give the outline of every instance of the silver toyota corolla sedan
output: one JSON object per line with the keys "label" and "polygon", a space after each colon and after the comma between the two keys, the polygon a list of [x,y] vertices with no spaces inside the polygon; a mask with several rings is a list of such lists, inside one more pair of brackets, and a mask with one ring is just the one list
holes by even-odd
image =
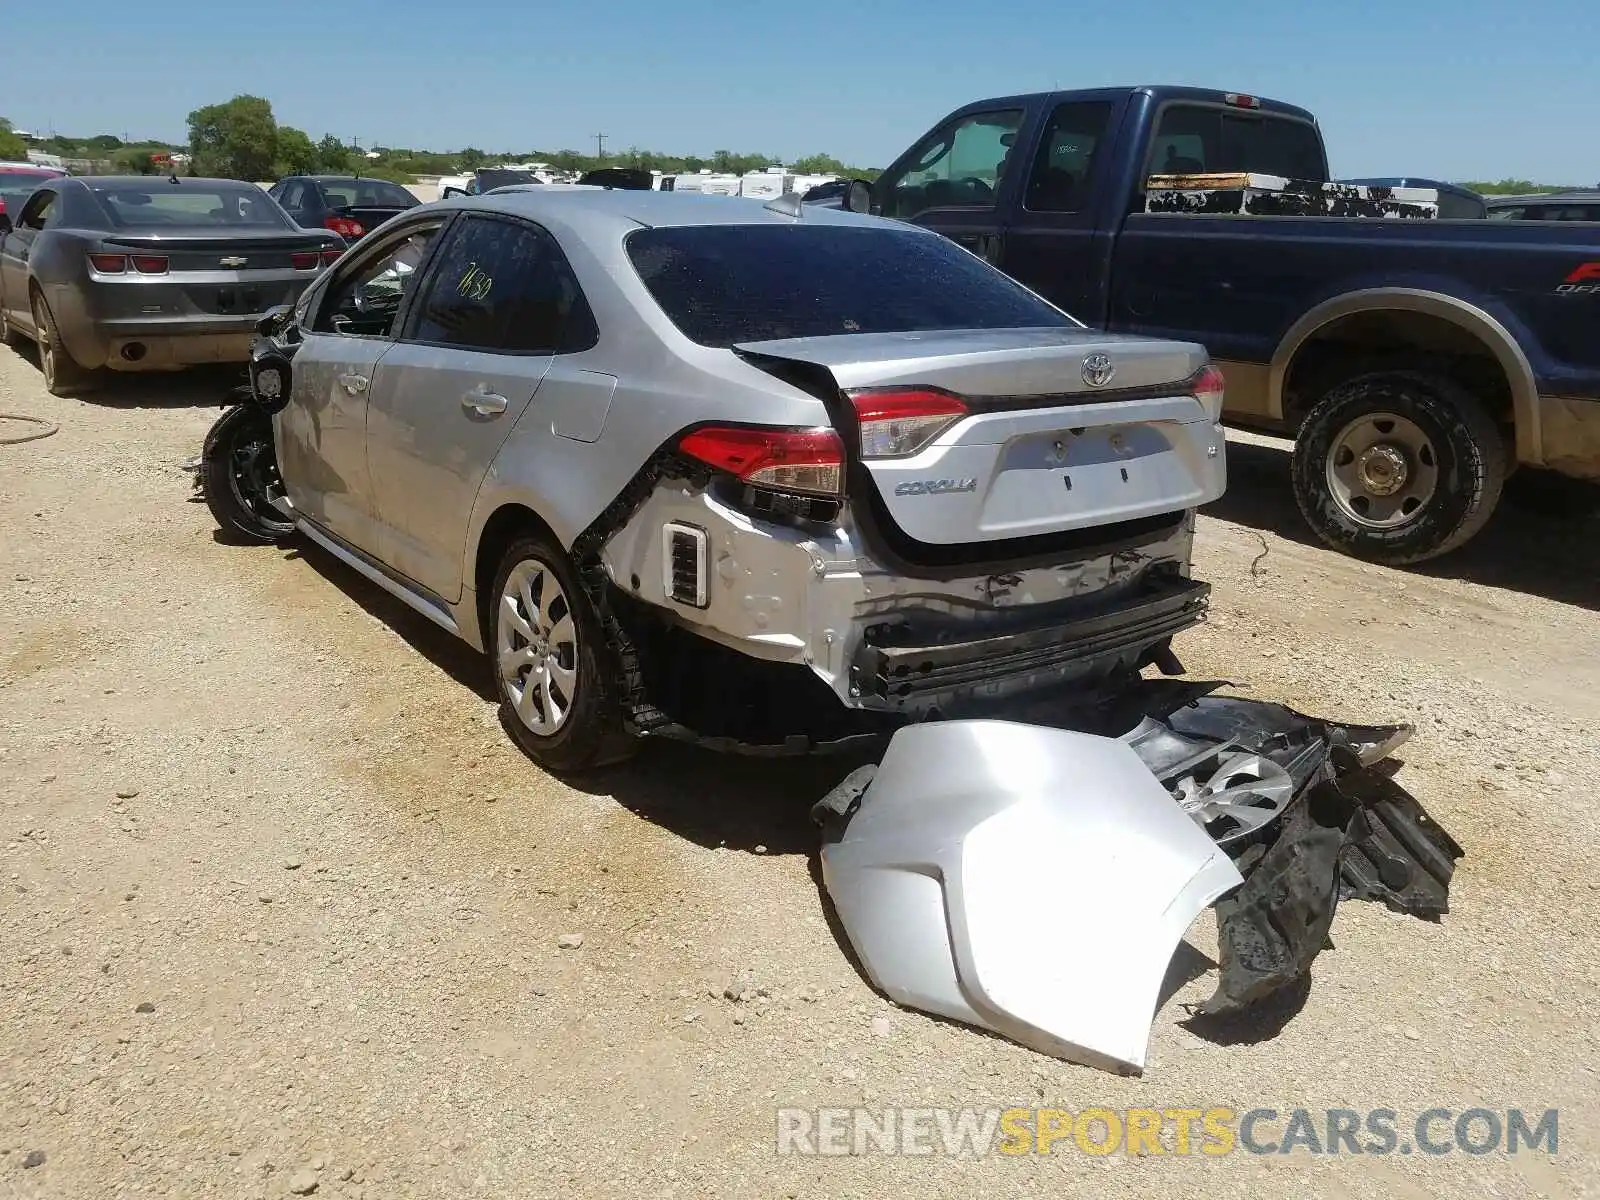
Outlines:
{"label": "silver toyota corolla sedan", "polygon": [[507,731],[534,759],[554,770],[581,770],[620,755],[638,734],[664,734],[763,751],[802,751],[936,715],[981,712],[998,701],[1102,681],[1152,664],[1176,670],[1169,640],[1201,617],[1209,588],[1189,577],[1193,509],[1223,493],[1222,379],[1198,345],[1095,333],[940,235],[885,220],[798,204],[645,192],[550,188],[431,203],[395,219],[305,293],[282,340],[293,348],[287,401],[274,419],[280,510],[305,535],[489,657]]}

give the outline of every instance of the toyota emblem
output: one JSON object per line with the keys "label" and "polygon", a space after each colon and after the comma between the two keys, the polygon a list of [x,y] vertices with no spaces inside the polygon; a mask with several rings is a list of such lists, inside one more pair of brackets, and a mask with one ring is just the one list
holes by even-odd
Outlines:
{"label": "toyota emblem", "polygon": [[1085,357],[1082,364],[1082,378],[1091,389],[1103,387],[1111,381],[1115,373],[1115,367],[1108,355],[1096,352]]}

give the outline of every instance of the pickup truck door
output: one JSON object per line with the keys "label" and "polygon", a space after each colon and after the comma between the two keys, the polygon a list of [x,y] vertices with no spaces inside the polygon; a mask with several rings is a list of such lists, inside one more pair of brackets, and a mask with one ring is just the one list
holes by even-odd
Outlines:
{"label": "pickup truck door", "polygon": [[885,172],[873,188],[875,212],[933,229],[998,267],[1005,255],[1003,214],[1017,188],[1027,109],[1020,107],[1001,107],[993,110],[958,114],[933,130]]}
{"label": "pickup truck door", "polygon": [[1126,103],[1107,100],[1065,101],[1049,112],[1024,182],[1006,210],[1014,214],[1005,231],[1002,256],[996,264],[1018,281],[1086,324],[1102,328],[1106,320],[1111,256],[1117,230],[1116,220],[1096,217],[1106,209],[1101,194],[1114,186],[1110,160],[1118,120]]}

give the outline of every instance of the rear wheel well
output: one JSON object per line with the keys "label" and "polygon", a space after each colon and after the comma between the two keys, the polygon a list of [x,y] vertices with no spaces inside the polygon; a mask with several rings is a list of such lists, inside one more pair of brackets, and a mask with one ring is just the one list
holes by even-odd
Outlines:
{"label": "rear wheel well", "polygon": [[1505,370],[1491,348],[1471,331],[1443,317],[1407,309],[1375,309],[1349,314],[1318,329],[1298,347],[1284,376],[1283,399],[1285,418],[1291,432],[1297,432],[1308,411],[1333,387],[1358,376],[1388,370],[1422,371],[1444,376],[1476,396],[1503,430],[1515,429],[1513,393]]}
{"label": "rear wheel well", "polygon": [[492,632],[490,618],[493,599],[490,595],[501,560],[507,548],[518,538],[529,535],[542,535],[560,544],[550,526],[533,510],[521,504],[507,504],[496,510],[485,524],[479,538],[472,578],[477,593],[479,626],[483,643],[487,648]]}

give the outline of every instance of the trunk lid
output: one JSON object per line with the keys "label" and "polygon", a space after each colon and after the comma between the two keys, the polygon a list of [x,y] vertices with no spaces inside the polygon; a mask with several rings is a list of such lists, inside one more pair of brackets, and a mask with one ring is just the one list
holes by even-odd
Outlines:
{"label": "trunk lid", "polygon": [[384,222],[409,209],[399,206],[348,205],[331,207],[332,214],[358,222],[365,232],[369,233]]}
{"label": "trunk lid", "polygon": [[919,451],[906,457],[861,459],[853,408],[839,415],[845,442],[876,490],[884,512],[905,537],[929,545],[960,546],[1064,533],[1188,510],[1221,496],[1225,483],[1223,435],[1187,382],[1209,361],[1203,347],[1189,343],[1118,337],[1084,329],[1018,329],[835,336],[748,343],[734,349],[753,361],[823,368],[841,391],[894,388],[935,390],[959,395],[969,410]]}
{"label": "trunk lid", "polygon": [[123,253],[165,255],[169,261],[169,272],[223,272],[245,276],[262,271],[284,271],[293,269],[292,255],[297,252],[315,251],[340,244],[331,234],[302,230],[261,230],[245,234],[218,235],[214,232],[163,232],[158,235],[113,234],[101,239],[107,251]]}

